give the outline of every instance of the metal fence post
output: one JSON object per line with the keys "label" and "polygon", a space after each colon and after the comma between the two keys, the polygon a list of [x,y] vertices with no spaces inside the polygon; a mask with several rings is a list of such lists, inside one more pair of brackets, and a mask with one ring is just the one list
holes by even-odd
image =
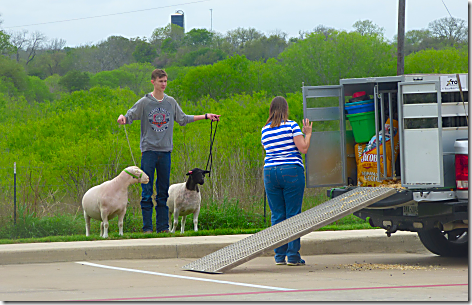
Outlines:
{"label": "metal fence post", "polygon": [[16,225],[16,162],[14,162],[14,225]]}

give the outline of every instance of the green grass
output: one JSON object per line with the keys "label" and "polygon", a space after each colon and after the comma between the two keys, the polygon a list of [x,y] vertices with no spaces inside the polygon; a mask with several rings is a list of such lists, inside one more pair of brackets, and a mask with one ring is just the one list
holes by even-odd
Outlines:
{"label": "green grass", "polygon": [[[106,239],[101,238],[98,234],[93,234],[87,237],[83,235],[55,236],[51,236],[36,238],[1,239],[0,240],[0,244],[36,243],[51,242],[65,242],[84,241],[107,240],[137,239],[154,238],[180,237],[187,236],[213,236],[224,235],[247,234],[254,234],[264,229],[260,228],[258,229],[225,229],[203,230],[196,232],[192,230],[186,231],[182,235],[180,232],[172,233],[156,233],[144,234],[140,232],[138,233],[124,233],[123,237],[116,233],[109,233],[109,237]],[[369,224],[365,223],[364,224],[342,225],[329,225],[315,231],[328,231],[351,230],[373,229]]]}
{"label": "green grass", "polygon": [[[266,217],[260,212],[262,204],[256,203],[250,207],[242,207],[238,201],[225,198],[221,203],[202,204],[199,217],[198,232],[193,231],[192,214],[187,219],[184,234],[180,234],[180,221],[176,233],[142,234],[142,217],[139,207],[129,207],[124,220],[124,236],[118,236],[118,224],[117,217],[109,221],[109,239],[132,239],[166,237],[193,236],[220,235],[245,234],[253,234],[270,226],[270,210],[267,206]],[[85,237],[85,221],[82,214],[67,214],[44,217],[38,217],[32,213],[27,213],[24,207],[19,207],[18,218],[15,225],[11,219],[0,230],[0,244],[17,243],[56,242],[102,240],[100,236],[100,222],[92,219],[91,224],[91,236]],[[318,230],[320,231],[331,230],[346,230],[371,229],[370,225],[365,221],[352,215],[348,215]],[[318,195],[310,202],[304,203],[303,211],[313,207],[325,200],[322,195]],[[153,213],[153,223],[155,223],[155,213]]]}

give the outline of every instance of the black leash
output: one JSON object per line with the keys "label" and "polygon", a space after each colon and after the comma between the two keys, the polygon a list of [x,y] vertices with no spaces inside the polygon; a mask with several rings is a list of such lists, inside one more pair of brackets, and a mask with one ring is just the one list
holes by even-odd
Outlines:
{"label": "black leash", "polygon": [[[206,167],[206,171],[210,171],[209,172],[208,174],[210,178],[211,176],[212,156],[212,150],[218,124],[218,121],[216,121],[216,124],[214,134],[213,132],[213,128],[212,123],[213,125],[213,120],[211,121],[210,140],[210,146],[209,155]],[[208,170],[208,166],[210,163],[210,167]]]}

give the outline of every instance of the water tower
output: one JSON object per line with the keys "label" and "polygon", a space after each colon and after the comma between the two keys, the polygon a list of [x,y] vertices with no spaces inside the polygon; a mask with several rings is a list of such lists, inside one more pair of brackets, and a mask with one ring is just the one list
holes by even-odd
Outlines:
{"label": "water tower", "polygon": [[182,10],[178,10],[173,14],[171,16],[171,24],[175,24],[183,28],[185,33],[184,22],[184,13]]}

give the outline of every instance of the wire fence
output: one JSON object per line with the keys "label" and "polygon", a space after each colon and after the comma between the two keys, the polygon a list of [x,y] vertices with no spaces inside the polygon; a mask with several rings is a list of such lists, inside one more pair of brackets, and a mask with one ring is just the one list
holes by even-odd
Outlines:
{"label": "wire fence", "polygon": [[[53,166],[46,167],[40,166],[17,166],[14,174],[14,167],[0,167],[0,225],[7,219],[15,218],[17,209],[21,207],[22,213],[33,214],[38,217],[52,216],[59,214],[71,214],[80,215],[82,211],[81,201],[83,196],[88,189],[105,181],[113,179],[125,168],[130,165],[123,163],[109,163],[67,167]],[[219,160],[213,163],[211,174],[206,177],[204,185],[200,187],[202,195],[202,205],[211,204],[222,204],[229,201],[234,201],[243,209],[253,210],[256,205],[259,211],[265,215],[268,209],[265,195],[263,179],[263,160],[241,158],[228,161]],[[138,183],[128,187],[128,209],[140,210],[141,187]],[[183,169],[182,164],[172,164],[171,183],[178,183],[186,181],[188,169]],[[316,189],[306,189],[304,198],[318,195],[324,190]]]}
{"label": "wire fence", "polygon": [[[13,167],[0,167],[0,215],[14,215],[14,205],[24,207],[25,213],[33,213],[38,216],[45,216],[60,213],[76,213],[81,212],[81,200],[86,191],[93,186],[114,178],[130,164],[112,163],[110,164],[97,164],[85,166],[56,167],[26,166],[16,166],[16,174]],[[262,166],[250,170],[248,166],[243,167],[236,164],[220,164],[213,164],[211,175],[206,178],[205,184],[201,186],[202,194],[202,203],[216,203],[232,199],[237,200],[242,207],[258,202],[262,202],[265,195],[262,176]],[[138,183],[128,187],[129,207],[139,207],[141,196],[141,187]],[[185,171],[177,172],[173,170],[171,174],[171,183],[178,183],[186,181]],[[244,160],[240,162],[247,165],[255,160]],[[228,171],[232,167],[238,167],[238,171]]]}

